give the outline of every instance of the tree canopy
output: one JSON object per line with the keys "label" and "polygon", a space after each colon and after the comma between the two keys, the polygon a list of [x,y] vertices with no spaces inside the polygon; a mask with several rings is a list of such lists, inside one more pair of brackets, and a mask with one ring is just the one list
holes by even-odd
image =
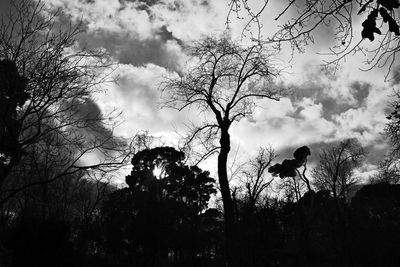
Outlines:
{"label": "tree canopy", "polygon": [[[204,219],[209,215],[205,212],[208,208],[208,203],[212,194],[217,193],[214,184],[215,180],[209,176],[209,172],[203,171],[195,166],[188,166],[184,164],[184,154],[171,147],[158,147],[151,149],[145,149],[135,154],[132,160],[132,173],[125,178],[129,188],[121,189],[114,192],[104,204],[102,214],[105,226],[106,235],[110,237],[110,243],[106,244],[109,249],[122,251],[133,249],[143,261],[148,263],[164,259],[159,253],[163,253],[169,248],[176,253],[191,250],[197,251],[200,247],[193,242],[204,243],[203,235],[207,236]],[[120,242],[127,239],[127,243]]]}

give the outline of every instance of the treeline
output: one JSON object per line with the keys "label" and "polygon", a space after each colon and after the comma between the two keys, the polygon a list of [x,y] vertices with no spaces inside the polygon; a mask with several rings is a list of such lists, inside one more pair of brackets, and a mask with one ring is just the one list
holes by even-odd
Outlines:
{"label": "treeline", "polygon": [[[84,178],[78,174],[58,180],[53,183],[33,186],[15,196],[2,206],[1,213],[2,266],[222,266],[224,261],[223,210],[218,206],[217,185],[208,172],[185,164],[185,155],[171,147],[157,147],[138,152],[133,157],[131,174],[126,177],[127,187],[119,189],[104,181]],[[396,252],[400,247],[400,186],[379,180],[364,186],[353,186],[354,197],[349,198],[344,195],[337,198],[328,190],[312,191],[302,191],[299,200],[294,200],[295,188],[284,185],[290,177],[276,178],[284,193],[279,199],[272,193],[271,175],[260,176],[257,183],[252,183],[249,176],[251,168],[246,168],[247,180],[232,191],[235,207],[235,255],[238,266],[398,266],[399,262]],[[272,161],[265,157],[266,149],[261,151],[249,166],[254,167],[264,159],[271,168]],[[41,179],[32,174],[31,179]],[[16,176],[14,180],[26,179]]]}

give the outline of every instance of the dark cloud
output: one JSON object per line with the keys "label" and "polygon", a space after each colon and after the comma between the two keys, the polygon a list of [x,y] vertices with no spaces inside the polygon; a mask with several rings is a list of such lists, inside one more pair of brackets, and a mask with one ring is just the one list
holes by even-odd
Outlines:
{"label": "dark cloud", "polygon": [[[277,129],[280,129],[284,127],[284,125],[288,123],[287,120],[286,120],[282,118],[272,117],[273,118],[268,118],[266,121],[270,127]],[[258,123],[258,121],[253,119],[253,120],[248,119],[249,122],[254,123]]]}
{"label": "dark cloud", "polygon": [[[149,10],[150,7],[162,2],[163,1],[157,0],[119,0],[119,1],[121,5],[121,9],[123,9],[126,7],[126,3],[136,3],[139,10]],[[93,4],[97,1],[95,0],[84,0],[85,3],[89,4]]]}
{"label": "dark cloud", "polygon": [[[127,3],[134,3],[136,4],[136,8],[140,10],[144,10],[148,12],[149,15],[151,12],[150,8],[155,5],[160,4],[164,5],[165,3],[161,0],[119,0],[119,1],[121,5],[121,9],[125,8]],[[179,1],[175,1],[171,3],[168,3],[167,8],[173,11],[179,11],[182,9],[183,5],[184,4]],[[205,0],[203,0],[201,4],[204,5],[203,2],[208,2]],[[92,0],[90,1],[94,1],[96,0]]]}
{"label": "dark cloud", "polygon": [[[99,106],[91,98],[87,98],[83,100],[75,100],[69,103],[63,104],[67,106],[69,111],[71,120],[79,122],[78,127],[75,130],[83,133],[87,141],[103,142],[104,144],[103,148],[109,147],[110,149],[114,149],[118,146],[124,143],[114,135],[113,131],[104,124],[105,120],[104,115],[101,110]],[[79,126],[83,122],[84,127]]]}
{"label": "dark cloud", "polygon": [[119,1],[121,5],[120,11],[125,9],[127,5],[127,3],[135,3],[136,5],[136,9],[139,10],[146,11],[146,12],[149,16],[151,19],[153,16],[153,14],[151,10],[151,7],[158,4],[164,4],[162,1],[158,0],[119,0]]}
{"label": "dark cloud", "polygon": [[[157,90],[153,90],[149,85],[142,82],[135,81],[131,76],[131,74],[129,74],[118,77],[117,82],[119,86],[118,88],[123,91],[124,94],[137,94],[132,96],[136,97],[140,97],[142,101],[148,102],[149,100],[149,104],[153,103],[153,104],[158,100],[159,96],[157,93]],[[153,107],[155,105],[149,105],[149,107]]]}
{"label": "dark cloud", "polygon": [[179,1],[175,1],[172,3],[168,4],[167,8],[172,11],[181,11],[183,8],[183,3],[177,2]]}
{"label": "dark cloud", "polygon": [[391,85],[394,86],[400,84],[400,65],[398,65],[394,67],[391,72],[392,72],[392,74]]}
{"label": "dark cloud", "polygon": [[173,40],[177,42],[180,46],[183,46],[183,44],[182,40],[179,39],[174,36],[172,32],[168,30],[167,26],[163,25],[163,27],[162,25],[158,31],[156,36],[160,37],[164,42],[171,40]]}
{"label": "dark cloud", "polygon": [[323,118],[327,119],[331,119],[333,115],[341,114],[341,113],[345,112],[351,108],[353,107],[353,106],[347,103],[339,102],[334,98],[324,98],[326,99],[321,99],[315,102],[317,103],[321,103],[323,106]]}
{"label": "dark cloud", "polygon": [[200,5],[206,7],[208,7],[210,4],[208,0],[202,0],[201,2],[200,0]]}
{"label": "dark cloud", "polygon": [[76,117],[80,119],[86,119],[90,121],[92,121],[96,119],[101,118],[101,114],[102,114],[101,110],[97,104],[91,99],[90,98],[86,98],[83,103],[74,103],[71,107],[71,111],[74,112]]}
{"label": "dark cloud", "polygon": [[371,84],[357,81],[350,84],[350,91],[357,102],[358,106],[361,106],[365,101],[369,95],[371,88]]}
{"label": "dark cloud", "polygon": [[382,161],[390,150],[388,146],[387,137],[386,139],[385,135],[381,134],[382,135],[377,136],[374,142],[364,147],[366,152],[368,153],[367,156],[367,161],[372,164],[377,165],[378,165],[380,161]]}
{"label": "dark cloud", "polygon": [[108,32],[99,30],[95,32],[90,32],[80,37],[80,42],[82,46],[89,48],[96,48],[103,47],[121,63],[126,64],[131,64],[135,66],[142,66],[148,63],[152,63],[166,68],[175,71],[179,70],[179,56],[174,52],[168,49],[167,42],[170,41],[176,41],[177,45],[181,43],[178,39],[174,37],[172,33],[167,30],[166,26],[162,26],[155,34],[153,38],[141,40],[127,34],[123,34],[116,32]]}
{"label": "dark cloud", "polygon": [[[178,71],[180,67],[178,62],[180,58],[176,51],[183,46],[183,41],[174,36],[173,32],[169,31],[167,25],[163,25],[153,32],[153,34],[150,38],[142,39],[133,32],[126,31],[122,32],[112,32],[105,29],[98,29],[90,32],[86,26],[88,22],[83,20],[82,25],[83,30],[77,39],[81,47],[92,49],[103,48],[121,63],[126,64],[130,64],[134,66],[142,66],[148,63],[152,63],[163,67],[173,71]],[[137,3],[136,9],[149,11],[149,17],[151,18],[149,7],[159,4],[166,4],[162,1],[158,0],[120,0],[121,6],[120,11],[124,9],[129,2]],[[60,22],[60,26],[75,24],[71,16],[62,13],[59,18]],[[174,50],[167,46],[172,43],[176,43],[178,49]],[[96,2],[96,0],[86,0],[86,3],[90,5]]]}
{"label": "dark cloud", "polygon": [[[291,101],[295,104],[299,102],[306,97],[313,99],[315,104],[321,104],[323,108],[322,117],[328,120],[331,120],[333,115],[339,114],[344,112],[353,107],[351,104],[344,102],[339,101],[335,98],[329,96],[323,91],[327,89],[320,85],[312,82],[309,82],[299,87],[295,88],[295,93],[291,97]],[[304,108],[300,106],[296,109],[294,113],[289,116],[296,118],[300,118],[300,113]]]}
{"label": "dark cloud", "polygon": [[131,2],[135,3],[144,4],[148,6],[152,6],[157,4],[163,1],[157,0],[119,0],[120,3],[123,4],[127,2]]}
{"label": "dark cloud", "polygon": [[[321,104],[323,108],[323,112],[322,117],[328,120],[332,120],[332,116],[340,114],[352,108],[358,108],[364,105],[367,98],[372,88],[371,89],[371,84],[357,81],[349,84],[349,92],[354,99],[356,103],[341,101],[327,94],[329,90],[336,90],[328,85],[322,83],[320,77],[314,74],[315,75],[309,75],[309,81],[299,86],[298,85],[292,86],[294,89],[294,94],[289,97],[293,103],[297,103],[306,97],[307,98],[313,99],[315,104]],[[299,118],[299,115],[303,107],[298,107],[294,113],[289,116],[294,118]],[[333,81],[337,78],[328,79]],[[325,75],[322,71],[321,76]]]}

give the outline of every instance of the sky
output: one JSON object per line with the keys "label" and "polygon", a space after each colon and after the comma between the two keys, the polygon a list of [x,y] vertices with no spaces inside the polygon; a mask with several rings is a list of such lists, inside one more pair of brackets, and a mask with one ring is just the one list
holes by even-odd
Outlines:
{"label": "sky", "polygon": [[[113,58],[118,65],[113,74],[118,83],[113,84],[105,84],[103,93],[95,95],[94,100],[100,110],[106,113],[116,108],[122,112],[124,122],[117,130],[116,134],[128,138],[143,130],[154,136],[161,137],[167,145],[176,145],[179,140],[178,132],[183,132],[188,121],[198,121],[198,113],[194,108],[183,112],[162,107],[158,85],[166,75],[183,70],[188,59],[184,49],[185,45],[206,35],[221,35],[226,29],[226,22],[228,11],[228,0],[45,0],[46,4],[51,8],[60,8],[72,22],[83,20],[85,32],[78,39],[79,46],[105,49]],[[319,149],[335,142],[348,138],[357,138],[369,153],[368,160],[359,171],[365,177],[374,172],[377,164],[389,149],[383,133],[386,121],[385,116],[388,101],[398,81],[384,82],[385,70],[376,69],[366,72],[361,70],[363,58],[359,55],[347,57],[345,63],[334,73],[321,68],[322,61],[330,59],[320,53],[327,51],[334,41],[329,27],[315,32],[315,43],[307,46],[304,53],[295,52],[291,58],[291,50],[284,46],[276,60],[278,65],[285,68],[285,73],[275,81],[282,86],[289,88],[293,93],[277,102],[266,99],[256,99],[256,107],[252,116],[244,119],[232,126],[231,133],[233,150],[242,161],[255,155],[259,147],[271,145],[282,158],[289,157],[297,147],[307,145],[312,149],[311,161],[316,161]],[[273,19],[282,9],[282,1],[272,1],[262,16],[263,28],[261,33],[266,37],[276,30],[277,22]],[[235,41],[240,39],[246,19],[237,19],[233,15],[230,26],[230,34]],[[215,171],[214,162],[202,166]]]}

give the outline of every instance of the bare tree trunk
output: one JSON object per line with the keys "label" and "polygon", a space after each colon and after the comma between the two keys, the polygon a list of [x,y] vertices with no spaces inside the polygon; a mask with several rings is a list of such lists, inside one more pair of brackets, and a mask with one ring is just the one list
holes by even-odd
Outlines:
{"label": "bare tree trunk", "polygon": [[220,143],[221,147],[220,152],[218,158],[218,175],[224,209],[225,235],[225,246],[226,266],[230,267],[235,266],[235,234],[234,207],[231,195],[230,190],[227,172],[227,162],[228,156],[230,149],[230,137],[227,129],[221,128],[221,134]]}
{"label": "bare tree trunk", "polygon": [[335,203],[337,204],[338,202],[337,188],[336,187],[337,179],[335,176],[333,179],[332,187],[332,191]]}

